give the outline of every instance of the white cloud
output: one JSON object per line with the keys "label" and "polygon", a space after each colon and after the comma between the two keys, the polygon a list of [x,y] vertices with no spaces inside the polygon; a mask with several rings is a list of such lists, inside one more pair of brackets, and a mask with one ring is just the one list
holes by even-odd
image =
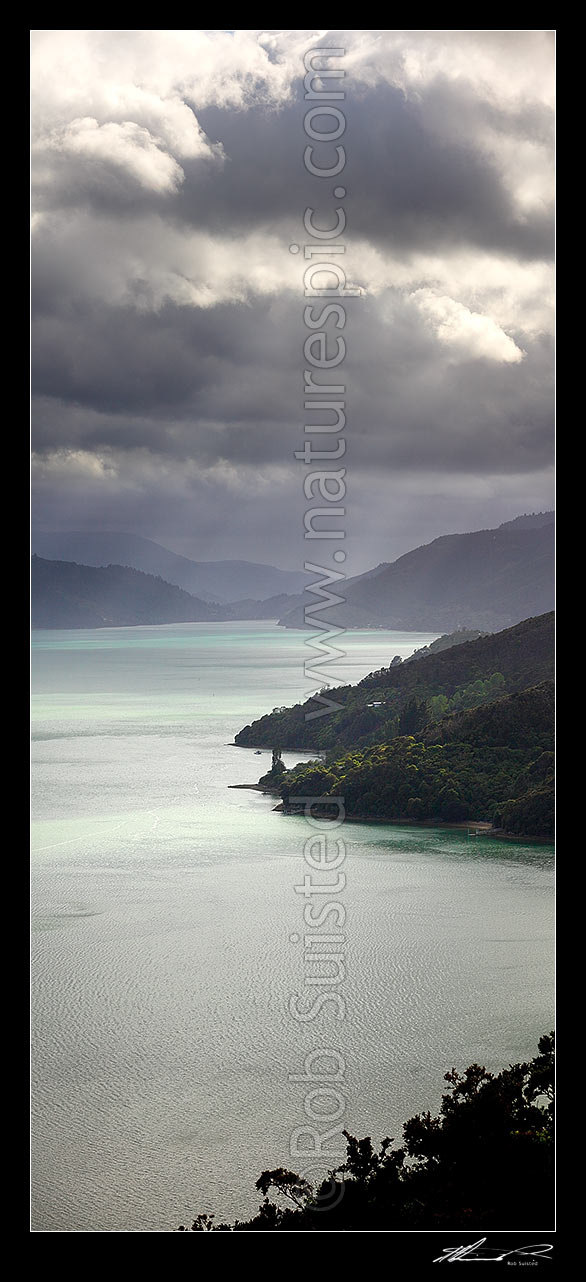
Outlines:
{"label": "white cloud", "polygon": [[[544,30],[440,31],[382,32],[382,52],[394,52],[400,55],[399,69],[391,63],[393,78],[405,88],[420,89],[442,76],[457,84],[473,84],[477,92],[487,100],[514,105],[526,100],[537,100],[552,107],[554,99],[553,72],[553,32]],[[379,57],[379,64],[384,67],[386,61]]]}
{"label": "white cloud", "polygon": [[[263,104],[274,108],[290,100],[303,69],[303,53],[329,33],[310,29],[271,31],[255,30],[35,31],[32,38],[32,115],[35,141],[49,140],[53,130],[66,130],[75,120],[92,117],[98,126],[134,124],[148,130],[155,146],[175,158],[222,154],[203,136],[194,113],[212,105],[244,111]],[[510,139],[501,121],[493,119],[492,108],[511,118],[530,107],[550,110],[553,104],[553,32],[543,31],[352,31],[331,32],[331,43],[344,49],[344,68],[353,93],[386,81],[397,88],[421,110],[426,127],[441,137],[460,140],[483,150],[499,167],[522,217],[528,211],[551,201],[551,167],[548,138]],[[435,85],[444,86],[440,110],[432,92]],[[462,99],[471,99],[462,111]]]}
{"label": "white cloud", "polygon": [[447,296],[438,296],[428,289],[419,289],[412,296],[422,314],[434,329],[438,340],[443,344],[473,358],[481,358],[506,363],[520,363],[525,354],[490,316],[471,311],[462,304]]}
{"label": "white cloud", "polygon": [[[223,157],[222,146],[210,144],[178,85],[185,73],[185,49],[182,60],[173,60],[173,37],[182,33],[133,32],[51,31],[32,33],[32,91],[33,181],[46,190],[55,176],[52,154],[61,153],[85,163],[92,160],[125,171],[144,188],[161,193],[174,193],[183,180],[182,159],[205,158],[220,161]],[[163,47],[160,66],[156,56],[156,36]]]}
{"label": "white cloud", "polygon": [[134,122],[126,121],[120,124],[111,122],[100,125],[93,117],[76,118],[63,129],[54,131],[48,141],[51,148],[70,154],[93,159],[121,169],[135,178],[141,186],[159,192],[175,192],[185,176],[183,171],[174,159],[160,148],[147,130]]}
{"label": "white cloud", "polygon": [[[43,261],[50,264],[60,291],[77,300],[78,305],[101,303],[109,307],[133,309],[137,313],[158,313],[169,303],[187,309],[207,310],[224,303],[251,305],[258,299],[299,298],[304,262],[288,252],[288,237],[254,230],[237,237],[175,225],[154,214],[118,221],[81,211],[74,220],[40,219],[34,235]],[[358,283],[377,308],[383,326],[396,323],[396,294],[414,302],[422,319],[453,359],[480,358],[505,365],[522,362],[527,344],[551,332],[553,274],[549,264],[518,261],[479,251],[461,251],[450,255],[418,254],[401,258],[359,240],[348,246],[346,269],[349,281]]]}
{"label": "white cloud", "polygon": [[[288,244],[274,234],[254,230],[241,236],[221,235],[175,226],[156,215],[137,217],[115,224],[111,219],[83,212],[72,221],[41,219],[35,229],[35,244],[58,276],[61,285],[78,298],[133,308],[139,312],[156,312],[169,302],[185,307],[206,309],[225,302],[244,303],[258,296],[275,296],[287,290],[299,293],[303,265],[288,252]],[[92,254],[87,253],[88,243],[92,245]]]}

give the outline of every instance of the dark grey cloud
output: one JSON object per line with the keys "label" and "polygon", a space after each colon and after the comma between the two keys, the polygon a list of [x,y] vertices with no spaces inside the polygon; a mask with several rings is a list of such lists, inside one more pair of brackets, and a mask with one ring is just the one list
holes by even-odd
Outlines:
{"label": "dark grey cloud", "polygon": [[[479,127],[489,125],[495,133],[551,145],[551,114],[541,106],[506,112],[478,98],[470,85],[460,86],[439,77],[413,102],[401,90],[383,82],[370,89],[349,84],[345,101],[347,162],[344,174],[353,234],[401,250],[469,245],[531,258],[551,257],[553,246],[552,208],[534,208],[522,224],[494,157],[476,147],[473,139],[449,138],[463,113]],[[103,216],[127,219],[145,213],[157,214],[182,225],[215,229],[219,234],[236,235],[255,228],[288,226],[307,205],[316,202],[316,182],[303,166],[305,104],[302,86],[296,84],[291,101],[272,110],[265,105],[240,111],[213,105],[198,111],[198,121],[214,151],[211,155],[181,159],[185,177],[173,193],[144,188],[135,176],[101,158],[56,153],[51,171],[40,184],[39,208],[50,210],[90,209]]]}
{"label": "dark grey cloud", "polygon": [[[292,56],[289,90],[249,89],[240,102],[232,81],[248,84],[249,44],[234,60],[225,97],[179,85],[159,98],[149,83],[135,110],[121,106],[109,121],[97,84],[80,89],[69,119],[66,93],[47,89],[50,124],[35,145],[38,225],[33,244],[33,440],[40,464],[35,476],[35,519],[46,527],[131,528],[198,556],[248,555],[295,565],[302,555],[303,466],[293,458],[303,439],[303,263],[287,254],[291,239],[303,243],[302,212],[308,204],[330,217],[332,183],[322,184],[303,170],[303,114],[297,55]],[[521,33],[500,33],[501,43],[469,32],[471,54],[494,56],[493,83],[487,88],[485,63],[472,60],[469,74],[452,75],[441,34],[398,33],[416,56],[413,69],[399,42],[379,50],[380,65],[358,65],[344,84],[348,275],[365,286],[365,297],[348,300],[346,331],[348,522],[359,569],[427,536],[512,516],[527,505],[549,505],[552,444],[552,354],[544,281],[551,250],[551,110],[528,77]],[[520,92],[512,95],[505,76],[517,67]],[[267,75],[278,72],[283,54],[271,50]],[[365,32],[342,37],[352,50]],[[440,66],[424,63],[436,47]],[[269,558],[266,528],[274,531]]]}
{"label": "dark grey cloud", "polygon": [[[35,417],[34,444],[40,450],[81,445],[86,449],[146,449],[163,458],[200,461],[206,467],[223,458],[239,464],[292,463],[293,450],[302,448],[302,340],[305,335],[298,300],[286,299],[243,307],[223,305],[204,313],[168,306],[159,315],[136,315],[126,310],[104,308],[86,316],[81,327],[74,318],[42,318],[35,335],[35,383],[44,408]],[[460,471],[500,467],[504,456],[511,471],[546,466],[551,454],[551,344],[545,337],[534,342],[522,364],[500,364],[471,357],[454,364],[423,325],[416,306],[396,291],[385,292],[391,311],[381,325],[380,300],[354,299],[347,301],[346,342],[347,415],[353,467],[432,468]],[[60,411],[47,418],[47,401],[57,399]]]}

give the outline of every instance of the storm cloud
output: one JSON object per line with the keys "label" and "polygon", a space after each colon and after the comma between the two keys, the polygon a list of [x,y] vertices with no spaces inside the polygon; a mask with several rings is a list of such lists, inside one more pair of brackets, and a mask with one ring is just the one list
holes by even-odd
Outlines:
{"label": "storm cloud", "polygon": [[[389,558],[442,533],[491,525],[522,512],[551,506],[552,410],[552,34],[547,32],[278,32],[42,31],[33,33],[33,512],[43,529],[131,529],[202,560],[237,555],[299,568],[303,558],[304,466],[293,457],[303,444],[303,272],[307,263],[288,246],[306,243],[302,213],[310,205],[319,225],[330,225],[336,203],[346,209],[344,272],[361,294],[346,301],[347,547],[352,572]],[[345,199],[304,169],[303,55],[316,46],[344,48]]]}

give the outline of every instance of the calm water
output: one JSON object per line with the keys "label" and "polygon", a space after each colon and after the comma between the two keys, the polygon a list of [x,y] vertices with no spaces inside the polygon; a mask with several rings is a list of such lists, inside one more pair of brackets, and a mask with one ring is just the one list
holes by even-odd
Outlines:
{"label": "calm water", "polygon": [[[302,850],[311,831],[305,819],[274,814],[272,799],[228,785],[255,781],[271,760],[228,745],[242,725],[278,704],[296,701],[316,687],[303,679],[304,636],[264,623],[34,633],[33,688],[33,1228],[38,1231],[169,1231],[200,1210],[231,1217],[252,1212],[259,1202],[253,1183],[264,1168],[291,1164],[289,1136],[302,1125],[333,1126],[309,1121],[304,1109],[308,1087],[289,1081],[312,1050],[335,1049],[345,1060],[343,1126],[356,1134],[400,1136],[402,1122],[419,1110],[438,1108],[446,1069],[479,1061],[495,1069],[535,1053],[538,1036],[553,1026],[552,850],[467,837],[466,832],[348,824],[343,828],[346,886],[334,897],[346,910],[343,951],[346,975],[335,990],[345,999],[345,1017],[338,1021],[331,1001],[311,1023],[296,1022],[289,1012],[290,997],[304,992],[304,978],[332,970],[307,970],[302,943],[304,898],[295,891],[307,871]],[[429,634],[363,633],[343,637],[347,660],[335,668],[336,680],[354,680],[433,639]],[[344,1145],[334,1136],[331,1165],[341,1160]]]}

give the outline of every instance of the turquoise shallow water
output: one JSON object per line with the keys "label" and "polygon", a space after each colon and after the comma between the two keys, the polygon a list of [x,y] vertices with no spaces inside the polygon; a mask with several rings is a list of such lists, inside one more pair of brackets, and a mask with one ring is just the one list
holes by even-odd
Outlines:
{"label": "turquoise shallow water", "polygon": [[[418,1110],[438,1107],[446,1069],[479,1060],[494,1068],[531,1055],[553,1019],[552,850],[467,836],[466,832],[355,824],[343,827],[345,886],[332,897],[345,913],[341,942],[330,945],[342,960],[311,967],[304,953],[303,851],[311,830],[305,819],[275,814],[272,799],[228,785],[255,781],[271,759],[229,745],[244,723],[278,704],[295,701],[317,686],[303,678],[304,636],[266,624],[238,624],[34,633],[33,666],[33,1227],[38,1231],[168,1231],[200,1209],[232,1217],[255,1209],[254,1179],[266,1166],[291,1165],[290,1134],[307,1123],[306,1087],[289,1081],[313,1050],[332,1049],[345,1060],[342,1125],[357,1134],[400,1135],[401,1122]],[[353,680],[430,640],[430,635],[350,632],[341,641],[347,658],[335,668],[336,680]],[[292,996],[306,1012],[316,976],[326,978],[342,964],[345,972],[334,989],[344,1001],[343,1019],[331,1002],[309,1023],[298,1022],[288,1010]],[[343,1145],[333,1137],[332,1165],[342,1157]]]}

